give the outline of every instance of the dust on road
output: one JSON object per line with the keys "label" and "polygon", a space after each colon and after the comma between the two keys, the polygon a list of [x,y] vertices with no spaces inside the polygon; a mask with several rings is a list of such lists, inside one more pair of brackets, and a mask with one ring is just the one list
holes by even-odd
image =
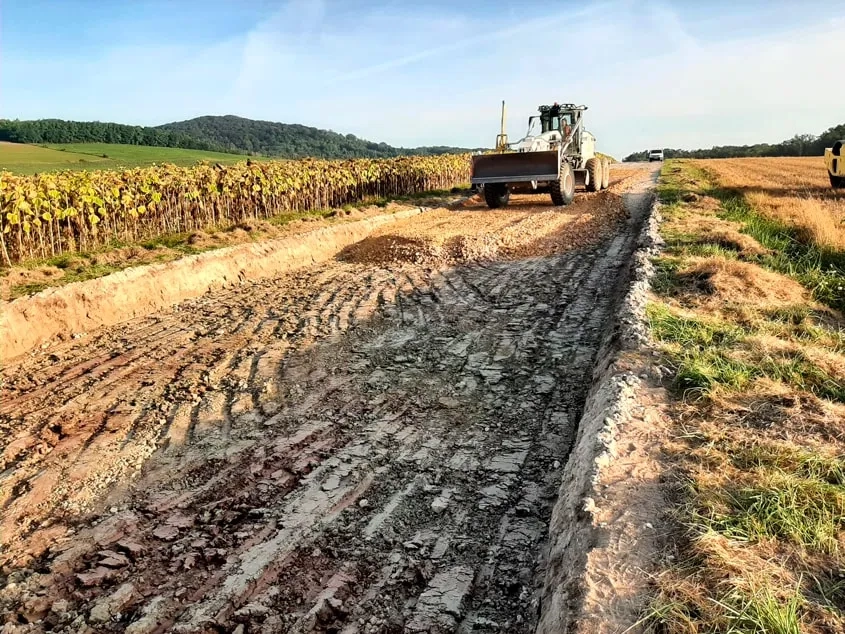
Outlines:
{"label": "dust on road", "polygon": [[[580,196],[573,207],[558,212],[534,199],[495,215],[475,209],[439,210],[392,228],[389,235],[418,240],[415,254],[453,239],[504,236],[494,250],[462,257],[352,257],[208,296],[4,367],[0,424],[4,442],[0,471],[1,609],[9,615],[6,632],[237,632],[531,631],[537,620],[549,517],[601,341],[621,290],[638,226],[647,207],[653,171],[645,168],[628,173],[604,195]],[[583,208],[590,231],[578,234],[581,218],[570,211]]]}

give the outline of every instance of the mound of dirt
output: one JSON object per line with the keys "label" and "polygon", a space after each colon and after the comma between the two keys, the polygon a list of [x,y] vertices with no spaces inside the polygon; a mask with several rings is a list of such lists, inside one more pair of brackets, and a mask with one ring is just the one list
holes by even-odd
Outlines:
{"label": "mound of dirt", "polygon": [[343,250],[338,256],[340,260],[362,264],[374,264],[383,265],[401,263],[424,264],[449,264],[490,259],[498,254],[501,241],[490,235],[470,236],[455,236],[440,240],[430,236],[412,237],[394,234],[388,234],[370,237]]}
{"label": "mound of dirt", "polygon": [[339,255],[339,259],[354,263],[385,265],[400,263],[447,265],[476,261],[550,256],[597,243],[612,232],[625,215],[622,197],[613,191],[596,195],[578,195],[573,203],[564,209],[551,206],[546,195],[514,195],[506,209],[489,210],[481,199],[471,198],[451,209],[442,208],[430,211],[424,217],[392,226],[389,232],[376,234],[358,244],[352,245]]}
{"label": "mound of dirt", "polygon": [[798,283],[791,279],[753,264],[729,259],[713,257],[701,260],[696,264],[680,273],[679,278],[686,283],[686,289],[689,294],[700,296],[699,301],[710,304],[728,304],[752,306],[761,309],[769,309],[793,305],[809,301],[806,290]]}
{"label": "mound of dirt", "polygon": [[388,234],[379,236],[369,237],[345,249],[338,255],[338,259],[349,262],[365,264],[386,264],[402,262],[420,263],[442,259],[444,251],[440,245],[436,245],[430,240]]}
{"label": "mound of dirt", "polygon": [[93,265],[122,265],[128,262],[139,263],[145,263],[154,261],[156,255],[152,250],[143,248],[138,246],[130,246],[92,254],[88,259]]}
{"label": "mound of dirt", "polygon": [[0,300],[10,300],[13,288],[25,285],[36,284],[60,278],[64,276],[64,270],[54,266],[44,266],[30,269],[18,268],[9,270],[7,274],[0,278]]}

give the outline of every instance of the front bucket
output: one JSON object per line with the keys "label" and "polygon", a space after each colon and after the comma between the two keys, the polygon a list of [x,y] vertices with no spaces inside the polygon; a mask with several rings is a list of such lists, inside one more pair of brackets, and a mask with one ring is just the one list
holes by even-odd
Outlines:
{"label": "front bucket", "polygon": [[550,151],[477,155],[473,157],[471,183],[476,184],[521,182],[534,181],[553,181],[559,178],[559,156],[556,150]]}

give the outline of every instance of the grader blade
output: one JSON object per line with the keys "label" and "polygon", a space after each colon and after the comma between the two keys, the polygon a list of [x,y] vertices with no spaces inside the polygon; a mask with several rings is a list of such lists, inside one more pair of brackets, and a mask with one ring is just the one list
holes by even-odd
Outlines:
{"label": "grader blade", "polygon": [[524,182],[535,181],[541,182],[558,180],[560,165],[560,156],[557,150],[533,152],[519,152],[477,155],[473,157],[471,183],[475,185],[483,184]]}

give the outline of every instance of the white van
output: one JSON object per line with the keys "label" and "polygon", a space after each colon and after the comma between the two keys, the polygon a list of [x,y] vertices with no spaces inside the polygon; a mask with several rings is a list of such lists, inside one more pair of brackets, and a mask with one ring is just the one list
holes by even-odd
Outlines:
{"label": "white van", "polygon": [[648,156],[649,162],[656,161],[664,161],[664,152],[661,148],[660,150],[649,150]]}

